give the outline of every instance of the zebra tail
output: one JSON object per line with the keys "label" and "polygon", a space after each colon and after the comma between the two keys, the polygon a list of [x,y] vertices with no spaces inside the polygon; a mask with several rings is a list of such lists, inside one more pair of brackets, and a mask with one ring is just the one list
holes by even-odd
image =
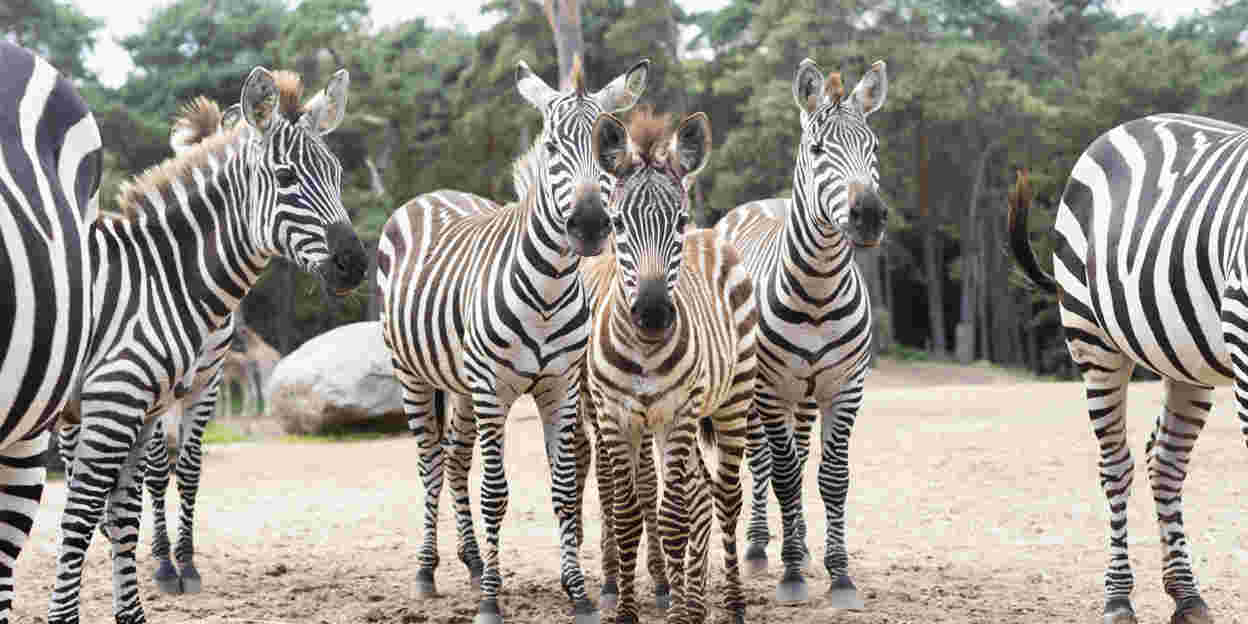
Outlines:
{"label": "zebra tail", "polygon": [[448,425],[450,418],[448,409],[447,391],[438,389],[434,391],[432,402],[432,407],[433,421],[437,423],[438,431],[438,438],[443,439],[449,430]]}
{"label": "zebra tail", "polygon": [[1027,221],[1032,197],[1028,179],[1027,169],[1020,167],[1017,171],[1015,188],[1011,192],[1009,198],[1008,225],[1009,242],[1014,259],[1020,265],[1029,281],[1044,292],[1057,293],[1057,285],[1052,275],[1045,272],[1038,262],[1028,236]]}
{"label": "zebra tail", "polygon": [[708,416],[699,419],[699,440],[704,450],[704,454],[709,456],[713,455],[717,445],[713,422],[711,418]]}

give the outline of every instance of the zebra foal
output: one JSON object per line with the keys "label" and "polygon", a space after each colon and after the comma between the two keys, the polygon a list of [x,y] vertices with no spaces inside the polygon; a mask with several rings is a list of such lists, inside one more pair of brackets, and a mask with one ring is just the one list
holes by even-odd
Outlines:
{"label": "zebra foal", "polygon": [[8,624],[14,592],[14,567],[37,515],[46,477],[44,458],[49,442],[48,428],[71,398],[89,340],[91,285],[87,242],[91,223],[96,219],[102,155],[100,136],[94,118],[72,84],[41,57],[0,38],[0,415],[0,501],[0,624]]}
{"label": "zebra foal", "polygon": [[[378,276],[383,334],[404,393],[404,406],[419,447],[421,476],[425,489],[424,538],[416,574],[416,593],[420,598],[435,594],[434,572],[438,564],[437,522],[445,439],[458,529],[460,558],[479,581],[482,594],[476,621],[482,624],[500,622],[499,528],[507,507],[508,486],[503,467],[503,424],[513,402],[523,394],[532,394],[540,412],[552,476],[552,499],[560,527],[560,581],[571,598],[577,623],[598,621],[598,611],[586,594],[578,557],[580,519],[578,467],[572,452],[579,427],[577,412],[590,315],[578,271],[581,257],[601,253],[609,228],[603,194],[613,181],[590,155],[590,132],[600,112],[630,109],[643,92],[649,63],[644,59],[596,93],[587,92],[579,62],[574,66],[571,90],[563,94],[549,87],[521,61],[516,70],[517,90],[543,114],[543,127],[532,147],[516,162],[515,181],[520,200],[503,206],[470,194],[444,190],[417,196],[395,211],[384,228],[378,248]],[[481,503],[486,539],[483,553],[479,554],[472,528],[466,480],[476,438],[480,437],[483,472]],[[441,407],[452,393],[458,406],[449,422]]]}
{"label": "zebra foal", "polygon": [[770,199],[747,203],[726,214],[714,228],[718,235],[736,246],[753,279],[758,311],[758,368],[755,410],[767,436],[751,436],[751,469],[755,483],[746,559],[765,566],[767,480],[772,480],[782,513],[784,537],[781,556],[786,570],[775,594],[778,602],[805,601],[809,592],[801,570],[807,552],[801,506],[802,471],[814,419],[821,415],[822,451],[817,479],[827,518],[825,566],[832,580],[828,603],[845,608],[862,607],[849,572],[844,536],[849,436],[862,400],[872,337],[871,309],[866,284],[854,259],[854,248],[878,245],[882,239],[888,210],[878,194],[878,140],[865,121],[884,104],[888,84],[884,61],[876,61],[848,96],[844,94],[839,73],[825,78],[812,59],[803,59],[795,72],[792,88],[802,130],[796,156],[791,199]]}
{"label": "zebra foal", "polygon": [[281,255],[317,276],[336,294],[345,294],[361,282],[366,268],[363,250],[341,203],[341,167],[322,137],[338,126],[344,116],[348,78],[344,69],[334,74],[325,90],[304,103],[298,75],[256,67],[242,88],[243,123],[206,140],[138,177],[119,192],[120,218],[99,218],[92,226],[89,243],[93,288],[91,341],[77,402],[82,425],[68,470],[67,503],[61,518],[60,545],[48,620],[50,624],[77,623],[82,566],[92,533],[99,524],[112,545],[115,620],[120,624],[135,624],[147,621],[138,594],[134,553],[141,514],[140,457],[156,418],[173,400],[195,394],[219,380],[219,368],[204,360],[209,339],[221,336],[231,314],[273,257]]}
{"label": "zebra foal", "polygon": [[1026,226],[1030,199],[1024,175],[1020,177],[1010,212],[1009,233],[1014,256],[1033,283],[1046,292],[1056,293],[1068,350],[1083,377],[1089,416],[1100,450],[1100,481],[1110,512],[1109,560],[1105,571],[1105,624],[1131,624],[1137,621],[1130,597],[1135,579],[1128,560],[1127,503],[1136,468],[1127,439],[1126,414],[1127,386],[1136,365],[1161,375],[1165,390],[1164,407],[1156,418],[1145,449],[1162,550],[1164,590],[1175,601],[1172,623],[1205,624],[1214,620],[1199,592],[1183,521],[1182,490],[1192,450],[1213,405],[1213,387],[1232,383],[1244,436],[1248,437],[1248,256],[1243,229],[1248,210],[1244,192],[1248,162],[1248,128],[1199,116],[1161,113],[1117,126],[1091,142],[1076,162],[1060,200],[1054,229],[1053,276],[1041,269],[1030,246]]}
{"label": "zebra foal", "polygon": [[[589,260],[583,270],[595,298],[587,368],[600,439],[599,469],[612,477],[601,479],[605,531],[612,531],[619,554],[620,593],[616,623],[637,622],[638,614],[632,579],[643,522],[636,489],[640,460],[651,458],[647,434],[653,435],[661,448],[663,492],[657,519],[673,597],[668,622],[702,622],[708,613],[705,599],[712,498],[722,531],[727,578],[726,605],[735,622],[743,622],[745,606],[736,556],[736,522],[741,509],[740,472],[754,381],[756,316],[750,279],[735,250],[708,230],[689,231],[688,188],[709,157],[712,141],[708,118],[701,112],[687,117],[673,133],[665,118],[642,113],[634,115],[629,128],[611,114],[601,116],[594,129],[594,153],[604,168],[618,176],[608,207],[614,232],[612,253]],[[716,462],[714,478],[708,473],[697,438],[701,431]]]}

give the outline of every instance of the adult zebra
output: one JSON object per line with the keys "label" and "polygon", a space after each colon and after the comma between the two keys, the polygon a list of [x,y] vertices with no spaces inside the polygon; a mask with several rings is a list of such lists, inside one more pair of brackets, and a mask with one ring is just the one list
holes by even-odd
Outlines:
{"label": "adult zebra", "polygon": [[775,596],[779,602],[805,601],[809,593],[801,570],[806,549],[800,497],[805,447],[815,415],[822,415],[822,451],[818,480],[827,518],[826,567],[832,581],[828,602],[841,608],[862,606],[849,573],[844,536],[845,503],[848,487],[848,441],[861,401],[868,368],[872,330],[870,303],[864,279],[854,260],[854,247],[878,245],[884,234],[887,210],[878,193],[878,141],[865,120],[886,100],[887,80],[884,61],[876,61],[846,98],[839,73],[825,77],[811,58],[801,61],[791,86],[802,130],[796,157],[792,198],[748,202],[725,215],[714,230],[738,248],[753,279],[758,308],[758,369],[755,407],[769,443],[765,448],[757,437],[751,439],[751,467],[756,483],[746,559],[765,557],[766,527],[766,458],[769,451],[775,491],[781,507],[784,531],[782,554],[785,571]]}
{"label": "adult zebra", "polygon": [[[612,253],[588,261],[582,271],[595,294],[587,368],[600,442],[599,471],[603,487],[604,531],[612,531],[619,553],[620,596],[616,622],[638,622],[633,575],[643,522],[636,489],[640,460],[651,460],[647,433],[656,437],[662,450],[664,483],[659,523],[673,597],[667,621],[698,623],[706,619],[705,593],[712,494],[722,532],[727,582],[725,603],[735,622],[744,622],[745,605],[736,556],[736,524],[741,508],[740,471],[754,386],[756,313],[751,281],[734,248],[708,230],[684,231],[689,221],[687,189],[707,161],[711,147],[710,124],[704,114],[691,115],[672,133],[665,118],[642,113],[634,115],[628,129],[612,115],[602,115],[594,129],[594,152],[604,168],[618,177],[609,205],[614,232]],[[696,440],[699,430],[717,458],[715,477],[709,475]]]}
{"label": "adult zebra", "polygon": [[155,419],[175,399],[195,394],[215,379],[202,359],[207,339],[218,333],[273,256],[281,255],[322,278],[337,295],[347,292],[361,282],[366,266],[362,245],[352,229],[340,196],[341,167],[321,137],[339,126],[345,111],[348,77],[344,69],[335,74],[324,91],[304,104],[298,75],[256,67],[243,85],[241,101],[245,123],[211,138],[148,171],[123,188],[118,198],[124,218],[100,218],[91,229],[90,248],[94,284],[92,336],[80,393],[82,425],[68,477],[67,504],[61,520],[61,542],[48,619],[50,623],[77,623],[81,572],[91,533],[106,512],[104,528],[112,546],[115,621],[130,624],[146,621],[138,594],[135,559],[141,505],[138,462]]}
{"label": "adult zebra", "polygon": [[[165,499],[171,469],[165,440],[163,418],[156,418],[148,443],[144,482],[152,496],[154,522],[151,552],[159,564],[153,578],[161,592],[168,593],[198,593],[202,587],[202,579],[193,562],[193,526],[194,508],[202,466],[202,438],[204,430],[215,410],[225,354],[236,336],[235,315],[230,313],[219,328],[206,336],[198,359],[196,375],[209,380],[181,401],[185,407],[178,428],[178,450],[176,470],[180,500],[179,537],[174,558],[168,535]],[[174,154],[181,154],[210,137],[234,126],[241,118],[241,104],[234,104],[223,113],[216,103],[201,96],[184,105],[172,127],[170,144]],[[72,474],[72,461],[81,428],[81,418],[76,409],[62,413],[58,449],[68,474]]]}
{"label": "adult zebra", "polygon": [[[462,467],[452,473],[466,476],[475,438],[479,435],[482,448],[483,479],[481,500],[486,536],[483,564],[476,553],[465,479],[451,478],[460,538],[459,556],[474,574],[483,566],[478,623],[501,622],[497,596],[501,582],[498,559],[499,528],[507,505],[508,488],[503,468],[503,423],[512,404],[521,394],[532,394],[540,411],[552,475],[552,498],[560,525],[561,581],[573,602],[577,622],[598,621],[598,611],[586,594],[577,554],[580,508],[577,492],[578,470],[570,451],[580,428],[577,418],[580,374],[588,332],[589,313],[577,269],[580,256],[600,254],[609,228],[602,195],[612,181],[590,155],[590,132],[599,112],[630,109],[643,92],[649,61],[644,59],[596,93],[587,93],[579,62],[572,69],[572,90],[563,94],[552,89],[520,60],[516,73],[518,91],[543,114],[543,129],[531,149],[517,162],[515,180],[521,200],[501,207],[474,195],[444,190],[418,196],[400,207],[386,224],[378,248],[378,284],[382,299],[381,323],[397,377],[404,387],[404,406],[419,447],[421,475],[426,490],[424,536],[416,578],[418,595],[432,595],[438,558],[436,532],[438,501],[442,484],[443,436],[449,437],[450,460]],[[450,428],[434,398],[455,393],[460,406]]]}
{"label": "adult zebra", "polygon": [[0,519],[0,624],[8,623],[14,591],[14,568],[35,519],[47,475],[43,457],[49,442],[48,427],[70,398],[89,340],[90,286],[86,239],[90,224],[96,218],[96,197],[101,175],[101,140],[94,118],[70,81],[43,59],[25,49],[0,39],[0,224],[0,414],[0,492],[4,493]]}
{"label": "adult zebra", "polygon": [[1213,619],[1198,590],[1182,519],[1182,487],[1192,449],[1211,409],[1213,387],[1233,383],[1240,421],[1248,438],[1248,291],[1244,290],[1248,261],[1243,236],[1248,128],[1198,116],[1165,114],[1138,119],[1115,127],[1093,141],[1076,162],[1061,198],[1055,223],[1054,278],[1038,267],[1025,230],[1030,198],[1023,178],[1010,214],[1009,231],[1013,253],[1029,278],[1043,290],[1057,293],[1068,350],[1084,379],[1090,420],[1100,448],[1100,479],[1110,512],[1109,560],[1106,571],[1104,621],[1113,624],[1136,622],[1130,598],[1134,580],[1128,559],[1127,502],[1134,476],[1134,462],[1126,437],[1126,389],[1134,368],[1141,364],[1164,379],[1165,403],[1151,433],[1145,451],[1161,537],[1164,588],[1177,604],[1171,622],[1206,623]]}

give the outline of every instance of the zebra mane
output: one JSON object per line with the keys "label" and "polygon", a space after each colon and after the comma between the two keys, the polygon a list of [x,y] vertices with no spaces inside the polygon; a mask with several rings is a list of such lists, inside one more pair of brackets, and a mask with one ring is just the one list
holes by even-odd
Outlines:
{"label": "zebra mane", "polygon": [[540,176],[538,168],[540,164],[540,138],[535,140],[525,152],[513,162],[513,188],[517,201],[523,201],[528,195],[530,191]]}
{"label": "zebra mane", "polygon": [[[133,220],[144,214],[150,214],[152,209],[149,202],[143,200],[150,194],[158,194],[177,180],[185,180],[190,172],[205,165],[209,160],[224,161],[228,147],[250,126],[241,122],[229,128],[219,129],[223,113],[218,104],[202,95],[183,106],[174,124],[174,136],[183,131],[186,137],[177,137],[184,147],[182,151],[171,158],[150,167],[137,176],[121,184],[116,196],[114,211],[100,210],[101,218],[117,220]],[[279,113],[292,124],[304,112],[301,100],[303,92],[301,77],[293,71],[280,70],[272,73],[279,93]]]}
{"label": "zebra mane", "polygon": [[659,165],[670,156],[665,149],[673,131],[671,127],[671,120],[673,116],[669,113],[660,115],[655,113],[651,106],[640,106],[630,117],[628,127],[628,133],[631,140],[638,150],[638,155],[645,164],[653,166]]}

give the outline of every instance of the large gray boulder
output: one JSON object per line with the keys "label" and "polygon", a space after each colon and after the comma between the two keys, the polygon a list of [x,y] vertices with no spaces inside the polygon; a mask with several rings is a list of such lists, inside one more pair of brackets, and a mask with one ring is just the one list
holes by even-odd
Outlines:
{"label": "large gray boulder", "polygon": [[393,373],[389,352],[384,343],[379,322],[358,322],[338,327],[310,340],[278,362],[265,385],[264,392],[270,416],[277,418],[287,433],[313,433],[376,421],[387,429],[404,423],[401,388]]}

